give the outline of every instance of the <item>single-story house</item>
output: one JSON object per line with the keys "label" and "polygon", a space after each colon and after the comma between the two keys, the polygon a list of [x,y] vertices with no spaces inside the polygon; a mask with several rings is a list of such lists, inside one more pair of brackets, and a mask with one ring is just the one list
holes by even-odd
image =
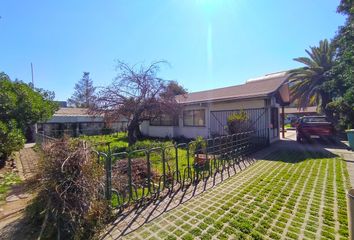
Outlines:
{"label": "single-story house", "polygon": [[51,119],[45,122],[37,124],[37,130],[49,136],[54,136],[54,137],[63,135],[64,133],[73,136],[78,136],[82,134],[88,135],[92,135],[99,134],[103,131],[109,132],[110,131],[122,131],[126,130],[127,125],[128,121],[124,119],[114,122],[106,122],[103,115],[94,115],[90,114],[87,108],[80,108],[62,107],[57,111],[56,111]]}
{"label": "single-story house", "polygon": [[195,92],[177,96],[177,102],[183,105],[183,112],[176,118],[165,116],[152,121],[146,121],[141,124],[141,131],[144,135],[158,137],[177,137],[196,138],[197,136],[208,137],[227,135],[227,117],[234,113],[239,113],[242,111],[246,113],[250,122],[250,130],[257,132],[257,134],[267,138],[270,143],[279,139],[279,126],[280,120],[279,107],[289,105],[289,89],[286,80],[287,77],[286,72],[271,73],[255,79],[250,79],[244,84],[205,91]]}

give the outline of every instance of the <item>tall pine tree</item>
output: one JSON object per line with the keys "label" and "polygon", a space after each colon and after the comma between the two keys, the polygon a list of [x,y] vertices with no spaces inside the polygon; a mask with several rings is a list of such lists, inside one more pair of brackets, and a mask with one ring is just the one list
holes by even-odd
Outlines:
{"label": "tall pine tree", "polygon": [[94,104],[95,98],[95,93],[96,87],[93,86],[93,82],[91,78],[90,80],[89,72],[84,72],[82,77],[79,82],[75,84],[75,91],[72,96],[72,97],[68,99],[68,102],[70,106],[81,107],[86,108],[90,107]]}

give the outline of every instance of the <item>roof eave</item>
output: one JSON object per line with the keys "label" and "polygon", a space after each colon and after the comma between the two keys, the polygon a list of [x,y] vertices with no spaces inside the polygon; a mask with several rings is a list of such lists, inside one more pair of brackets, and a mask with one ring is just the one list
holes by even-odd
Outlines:
{"label": "roof eave", "polygon": [[184,102],[180,102],[180,104],[185,105],[190,105],[207,103],[218,102],[223,102],[235,100],[242,100],[257,99],[261,98],[264,99],[268,98],[272,96],[273,92],[271,93],[265,94],[261,94],[250,96],[238,97],[234,97],[217,99],[213,99],[197,101]]}

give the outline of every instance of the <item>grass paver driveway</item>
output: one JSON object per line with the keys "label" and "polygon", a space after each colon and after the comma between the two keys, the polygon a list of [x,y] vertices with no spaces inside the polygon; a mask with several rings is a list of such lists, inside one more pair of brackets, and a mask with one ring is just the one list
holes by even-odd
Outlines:
{"label": "grass paver driveway", "polygon": [[346,165],[343,160],[325,153],[295,150],[279,150],[271,154],[263,160],[259,161],[244,171],[230,178],[224,182],[144,225],[123,238],[130,239],[348,239],[346,190],[349,186]]}

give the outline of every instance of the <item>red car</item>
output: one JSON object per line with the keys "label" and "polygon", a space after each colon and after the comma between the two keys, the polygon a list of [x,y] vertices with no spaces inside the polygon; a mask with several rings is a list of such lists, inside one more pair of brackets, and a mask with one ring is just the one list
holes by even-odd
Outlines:
{"label": "red car", "polygon": [[296,128],[296,140],[301,143],[304,139],[319,138],[325,138],[330,139],[332,140],[335,135],[335,129],[332,123],[327,120],[325,116],[307,116],[300,118],[298,124]]}

